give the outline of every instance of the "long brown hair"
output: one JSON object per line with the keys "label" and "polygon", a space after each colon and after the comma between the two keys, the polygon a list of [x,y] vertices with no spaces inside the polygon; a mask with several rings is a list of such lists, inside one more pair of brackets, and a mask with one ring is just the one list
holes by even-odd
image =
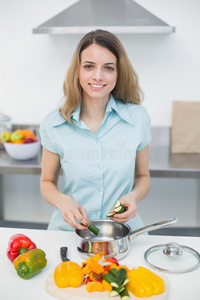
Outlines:
{"label": "long brown hair", "polygon": [[139,83],[138,76],[133,68],[125,50],[119,39],[115,35],[110,32],[103,30],[98,29],[98,30],[87,33],[80,41],[77,47],[73,56],[72,61],[67,73],[63,86],[65,102],[61,109],[61,113],[66,120],[70,123],[72,123],[71,118],[71,113],[76,109],[80,102],[82,97],[82,89],[79,82],[79,72],[81,57],[81,52],[85,49],[92,44],[97,44],[108,49],[110,51],[116,56],[117,60],[117,80],[115,88],[112,91],[113,97],[120,100],[123,102],[128,102],[138,104],[140,104],[143,98],[143,94],[140,88]]}

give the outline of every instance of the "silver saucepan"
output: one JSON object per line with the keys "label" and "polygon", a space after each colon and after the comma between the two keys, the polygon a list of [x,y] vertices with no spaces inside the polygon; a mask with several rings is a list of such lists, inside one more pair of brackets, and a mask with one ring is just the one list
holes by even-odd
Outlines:
{"label": "silver saucepan", "polygon": [[95,220],[91,222],[100,229],[100,233],[97,236],[88,229],[84,230],[75,230],[78,236],[77,243],[77,249],[81,257],[85,259],[98,253],[103,257],[104,254],[105,258],[114,257],[119,260],[126,256],[128,254],[130,247],[129,245],[130,241],[139,235],[144,233],[150,231],[156,230],[173,224],[179,220],[177,218],[173,218],[168,220],[155,223],[139,229],[135,231],[131,231],[131,229],[129,225],[123,223],[115,222],[111,220]]}

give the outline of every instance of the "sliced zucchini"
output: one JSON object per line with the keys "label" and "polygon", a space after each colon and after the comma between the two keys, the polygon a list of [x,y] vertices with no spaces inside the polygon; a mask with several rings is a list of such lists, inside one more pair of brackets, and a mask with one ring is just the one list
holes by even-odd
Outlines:
{"label": "sliced zucchini", "polygon": [[104,280],[110,284],[112,284],[110,283],[114,281],[114,277],[109,273],[105,273],[102,277]]}
{"label": "sliced zucchini", "polygon": [[100,229],[96,227],[93,223],[92,224],[91,222],[89,226],[87,226],[82,223],[80,224],[89,228],[88,229],[96,235],[98,235],[100,231]]}
{"label": "sliced zucchini", "polygon": [[121,286],[118,288],[113,287],[114,291],[115,290],[120,294],[125,288],[125,286]]}
{"label": "sliced zucchini", "polygon": [[130,296],[126,288],[124,288],[124,289],[120,294],[120,298],[123,299],[130,299]]}
{"label": "sliced zucchini", "polygon": [[116,213],[119,214],[117,213],[122,213],[126,211],[128,209],[122,205],[120,201],[121,200],[118,200],[115,205],[114,210],[115,211],[111,213],[111,212],[106,215],[108,217],[113,217]]}
{"label": "sliced zucchini", "polygon": [[124,286],[130,281],[129,278],[125,277],[125,278],[122,285]]}
{"label": "sliced zucchini", "polygon": [[120,213],[122,213],[126,211],[125,207],[121,205],[121,206],[118,207],[114,209],[115,212],[119,214]]}
{"label": "sliced zucchini", "polygon": [[112,289],[109,294],[110,297],[114,297],[120,294],[114,289]]}
{"label": "sliced zucchini", "polygon": [[96,235],[98,235],[100,231],[100,229],[96,227],[93,223],[89,223],[91,224],[88,226],[88,229]]}
{"label": "sliced zucchini", "polygon": [[115,208],[119,207],[120,205],[121,207],[121,203],[120,200],[118,200],[115,205]]}
{"label": "sliced zucchini", "polygon": [[119,271],[115,268],[111,268],[113,269],[110,269],[109,274],[110,274],[114,277],[116,277],[118,272]]}
{"label": "sliced zucchini", "polygon": [[[114,277],[116,277],[118,272],[119,271],[115,268],[113,268],[109,271],[109,275],[110,274]],[[125,276],[123,283],[122,281],[121,287],[124,287],[129,281],[130,280],[126,277]]]}
{"label": "sliced zucchini", "polygon": [[123,268],[119,269],[117,274],[113,282],[111,282],[111,286],[118,288],[120,287],[124,280],[126,276],[127,270]]}
{"label": "sliced zucchini", "polygon": [[105,216],[109,217],[112,217],[117,213],[115,212],[111,213],[110,213]]}

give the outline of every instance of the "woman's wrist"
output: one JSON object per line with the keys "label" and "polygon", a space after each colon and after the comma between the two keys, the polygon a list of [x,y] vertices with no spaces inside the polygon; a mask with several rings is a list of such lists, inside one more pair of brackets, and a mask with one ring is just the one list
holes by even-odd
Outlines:
{"label": "woman's wrist", "polygon": [[56,205],[58,209],[62,210],[64,206],[66,209],[66,206],[70,205],[70,204],[72,201],[73,200],[70,196],[66,195],[65,194],[60,192],[60,194],[57,199],[57,205]]}
{"label": "woman's wrist", "polygon": [[139,196],[139,193],[133,189],[129,194],[130,194],[132,200],[136,202],[136,203],[140,201],[141,200]]}

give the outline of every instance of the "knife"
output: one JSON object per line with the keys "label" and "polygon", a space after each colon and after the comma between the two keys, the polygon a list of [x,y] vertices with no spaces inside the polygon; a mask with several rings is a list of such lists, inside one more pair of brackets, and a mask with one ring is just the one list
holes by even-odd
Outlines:
{"label": "knife", "polygon": [[68,247],[62,247],[61,246],[60,251],[61,260],[64,262],[70,261],[71,260],[67,258],[67,255]]}

